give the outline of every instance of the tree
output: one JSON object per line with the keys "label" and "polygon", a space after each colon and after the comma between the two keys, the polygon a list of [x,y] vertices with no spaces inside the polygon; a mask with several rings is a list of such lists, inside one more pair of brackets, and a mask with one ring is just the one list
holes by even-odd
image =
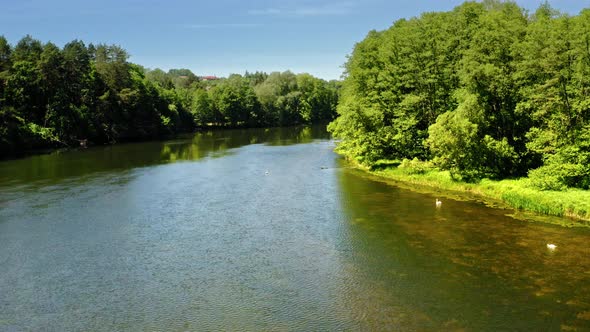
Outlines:
{"label": "tree", "polygon": [[11,47],[8,42],[4,36],[0,36],[0,106],[1,108],[4,100],[4,92],[7,78],[8,78],[10,68],[12,67],[11,60]]}
{"label": "tree", "polygon": [[221,115],[214,106],[208,92],[203,89],[196,89],[193,93],[192,99],[191,112],[193,116],[195,123],[201,126],[212,124],[217,124],[222,122]]}
{"label": "tree", "polygon": [[168,75],[176,88],[188,88],[193,84],[199,81],[198,77],[194,73],[188,69],[171,69],[168,71]]}
{"label": "tree", "polygon": [[297,89],[301,94],[300,98],[301,98],[299,110],[299,114],[302,120],[307,123],[315,123],[321,121],[329,120],[333,119],[337,102],[337,87],[330,87],[328,83],[309,74],[300,74],[296,76],[297,82]]}
{"label": "tree", "polygon": [[11,58],[12,62],[23,61],[28,61],[34,63],[39,60],[41,54],[43,49],[41,42],[32,38],[29,34],[20,40],[16,45],[12,51]]}
{"label": "tree", "polygon": [[558,13],[545,4],[537,10],[528,29],[526,39],[518,46],[521,59],[516,76],[519,81],[522,100],[516,108],[522,113],[530,114],[533,123],[527,134],[527,148],[532,152],[542,157],[544,165],[530,174],[535,184],[543,189],[552,189],[566,185],[586,188],[590,187],[590,154],[587,131],[590,120],[589,110],[590,106],[590,56],[588,49],[590,38],[590,11],[586,10],[573,18]]}
{"label": "tree", "polygon": [[299,102],[295,100],[294,93],[298,90],[296,75],[289,71],[284,72],[274,72],[268,75],[264,81],[255,87],[255,93],[262,106],[265,122],[270,125],[283,125],[301,123],[302,121],[298,110]]}
{"label": "tree", "polygon": [[161,88],[166,89],[173,89],[174,85],[170,77],[167,73],[162,70],[158,68],[152,70],[148,70],[146,73],[146,77],[151,81],[159,85]]}
{"label": "tree", "polygon": [[131,78],[129,71],[128,56],[127,52],[119,46],[113,45],[109,46],[102,44],[96,46],[96,71],[111,90],[118,91],[129,85]]}
{"label": "tree", "polygon": [[211,98],[215,108],[224,118],[226,122],[233,126],[243,125],[251,123],[257,123],[260,116],[260,104],[252,88],[247,81],[241,75],[233,74],[226,80],[222,82],[211,90]]}

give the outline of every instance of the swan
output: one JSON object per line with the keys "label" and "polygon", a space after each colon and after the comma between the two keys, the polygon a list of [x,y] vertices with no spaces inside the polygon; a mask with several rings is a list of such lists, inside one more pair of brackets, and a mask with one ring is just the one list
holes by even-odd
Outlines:
{"label": "swan", "polygon": [[554,244],[548,244],[546,245],[549,250],[555,250],[557,246]]}
{"label": "swan", "polygon": [[442,201],[440,201],[437,197],[436,202],[436,207],[441,207],[442,203]]}

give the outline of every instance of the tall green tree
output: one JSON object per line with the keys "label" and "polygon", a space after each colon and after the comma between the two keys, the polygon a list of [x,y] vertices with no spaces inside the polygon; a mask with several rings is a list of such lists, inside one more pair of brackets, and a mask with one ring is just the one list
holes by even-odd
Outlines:
{"label": "tall green tree", "polygon": [[[527,134],[528,141],[527,146],[532,152],[542,156],[544,166],[533,173],[533,177],[541,179],[538,186],[545,187],[545,182],[586,188],[590,187],[590,154],[588,136],[590,117],[589,113],[590,105],[590,55],[588,51],[590,43],[590,10],[585,10],[576,17],[559,14],[545,3],[535,14],[529,26],[526,38],[519,46],[521,58],[516,76],[519,80],[522,100],[517,107],[521,113],[530,114],[534,122]],[[554,179],[546,182],[547,177]]]}
{"label": "tall green tree", "polygon": [[225,121],[233,126],[242,125],[249,123],[256,123],[258,118],[260,118],[260,104],[253,89],[249,84],[247,80],[240,75],[234,74],[212,89],[211,99],[216,110],[224,117]]}

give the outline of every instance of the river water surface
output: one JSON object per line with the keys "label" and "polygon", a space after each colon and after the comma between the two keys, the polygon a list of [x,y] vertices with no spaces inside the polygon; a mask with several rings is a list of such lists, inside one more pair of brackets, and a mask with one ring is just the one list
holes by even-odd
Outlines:
{"label": "river water surface", "polygon": [[[263,331],[383,330],[404,331],[590,331],[590,231],[517,220],[507,216],[511,211],[489,208],[477,202],[463,202],[444,199],[441,208],[434,206],[436,196],[417,193],[379,182],[349,167],[333,152],[334,144],[321,128],[292,128],[284,129],[215,131],[169,141],[127,144],[35,156],[17,160],[0,162],[0,331]],[[546,243],[557,244],[556,250],[548,250]]]}

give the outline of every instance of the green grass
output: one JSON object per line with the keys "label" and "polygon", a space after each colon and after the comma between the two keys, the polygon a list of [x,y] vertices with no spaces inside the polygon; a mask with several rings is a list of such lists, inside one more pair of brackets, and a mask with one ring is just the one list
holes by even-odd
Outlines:
{"label": "green grass", "polygon": [[570,218],[556,223],[571,226],[590,226],[590,191],[575,189],[569,189],[562,191],[543,191],[530,187],[528,179],[506,180],[496,181],[485,179],[477,183],[467,183],[453,180],[448,171],[429,170],[416,172],[412,169],[392,166],[388,166],[374,169],[365,169],[370,173],[385,179],[392,180],[407,187],[423,187],[451,192],[458,192],[469,198],[478,198],[491,205],[509,207],[522,211],[534,212],[538,214]]}

